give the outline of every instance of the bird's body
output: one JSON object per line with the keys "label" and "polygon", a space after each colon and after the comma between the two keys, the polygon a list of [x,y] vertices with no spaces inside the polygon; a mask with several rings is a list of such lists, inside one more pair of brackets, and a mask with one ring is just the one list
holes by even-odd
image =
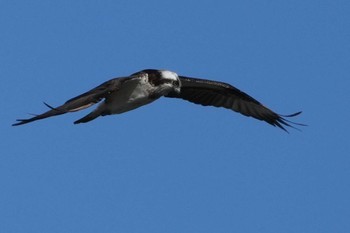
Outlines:
{"label": "bird's body", "polygon": [[122,88],[117,92],[112,93],[108,102],[103,102],[97,107],[103,111],[107,111],[111,114],[118,114],[126,112],[152,102],[157,99],[153,98],[149,98],[152,90],[152,86],[147,82],[147,75],[142,78],[138,79],[134,79],[124,82]]}
{"label": "bird's body", "polygon": [[179,76],[172,71],[147,69],[133,74],[130,76],[112,79],[104,83],[89,91],[71,99],[59,107],[55,108],[45,104],[52,109],[44,113],[33,117],[29,119],[18,119],[19,123],[12,124],[15,126],[24,124],[41,119],[70,112],[78,111],[89,107],[92,105],[102,101],[95,110],[84,117],[74,122],[75,124],[88,122],[100,116],[123,113],[137,108],[150,103],[161,97],[180,98],[198,104],[205,106],[209,106],[222,107],[233,110],[247,116],[251,116],[257,119],[265,121],[270,124],[284,129],[283,125],[292,127],[289,121],[284,118],[297,115],[301,112],[286,116],[280,115],[267,108],[253,98],[234,87],[226,83],[202,79]]}
{"label": "bird's body", "polygon": [[157,99],[153,98],[149,98],[152,88],[146,80],[148,78],[145,76],[143,77],[126,80],[122,83],[119,91],[114,92],[110,94],[109,98],[101,102],[96,109],[85,117],[75,123],[81,123],[90,121],[100,116],[110,115],[115,114],[120,114],[137,108],[150,103]]}

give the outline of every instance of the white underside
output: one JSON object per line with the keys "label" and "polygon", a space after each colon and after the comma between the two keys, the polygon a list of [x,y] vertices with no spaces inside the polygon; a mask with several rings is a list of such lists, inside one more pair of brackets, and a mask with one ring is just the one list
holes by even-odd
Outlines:
{"label": "white underside", "polygon": [[110,102],[106,103],[104,102],[99,105],[97,111],[103,112],[106,110],[112,114],[118,114],[126,112],[137,108],[150,103],[156,99],[149,99],[149,94],[154,88],[148,82],[147,77],[141,77],[143,78],[130,80],[124,83],[122,88],[118,91],[113,94],[110,98]]}

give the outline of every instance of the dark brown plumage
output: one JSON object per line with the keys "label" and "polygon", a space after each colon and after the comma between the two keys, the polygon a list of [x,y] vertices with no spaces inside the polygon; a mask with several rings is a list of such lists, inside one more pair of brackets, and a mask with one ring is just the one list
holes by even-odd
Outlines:
{"label": "dark brown plumage", "polygon": [[55,108],[45,103],[51,110],[27,119],[18,119],[14,126],[25,124],[38,120],[54,116],[77,111],[87,108],[101,101],[99,107],[84,117],[74,122],[75,124],[88,122],[100,116],[115,114],[119,114],[139,107],[148,104],[161,97],[178,98],[186,100],[199,105],[208,106],[221,107],[235,111],[249,117],[252,117],[278,127],[286,131],[286,126],[295,128],[293,125],[305,126],[288,120],[285,118],[298,116],[301,112],[288,115],[281,115],[276,113],[263,105],[252,97],[229,84],[223,82],[180,76],[173,72],[165,70],[146,69],[133,74],[127,77],[115,78],[108,81],[82,94],[67,101],[62,105]]}
{"label": "dark brown plumage", "polygon": [[183,76],[179,76],[181,83],[181,93],[170,92],[166,97],[176,98],[180,98],[196,104],[207,106],[221,107],[238,112],[246,116],[255,118],[266,122],[274,126],[276,126],[286,131],[285,126],[293,127],[292,124],[295,124],[303,126],[303,124],[295,123],[284,118],[289,117],[293,117],[299,115],[301,112],[288,115],[281,115],[274,112],[247,94],[229,84],[221,82],[203,79],[193,78]]}

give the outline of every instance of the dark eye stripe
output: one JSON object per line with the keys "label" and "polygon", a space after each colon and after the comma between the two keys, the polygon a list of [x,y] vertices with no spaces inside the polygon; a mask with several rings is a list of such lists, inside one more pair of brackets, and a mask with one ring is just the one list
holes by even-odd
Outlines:
{"label": "dark eye stripe", "polygon": [[173,80],[165,79],[160,83],[169,83],[177,85],[179,85],[179,81],[177,80]]}
{"label": "dark eye stripe", "polygon": [[153,79],[155,80],[150,80],[151,83],[156,86],[163,84],[170,83],[177,87],[179,87],[180,83],[179,80],[162,79],[158,80],[160,79]]}

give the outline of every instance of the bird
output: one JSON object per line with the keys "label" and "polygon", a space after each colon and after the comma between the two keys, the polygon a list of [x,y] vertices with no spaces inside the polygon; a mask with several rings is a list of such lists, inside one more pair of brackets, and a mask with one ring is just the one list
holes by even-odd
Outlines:
{"label": "bird", "polygon": [[148,104],[162,97],[182,99],[199,105],[206,106],[222,107],[265,122],[271,125],[279,128],[287,132],[287,127],[295,128],[296,125],[306,126],[304,124],[293,122],[285,118],[294,117],[302,113],[301,111],[287,115],[281,115],[271,110],[249,95],[233,86],[227,83],[223,82],[205,79],[182,76],[172,71],[167,70],[149,69],[145,69],[127,76],[114,78],[82,94],[70,99],[60,106],[54,107],[44,102],[49,109],[48,111],[28,119],[17,119],[13,126],[18,126],[46,118],[72,112],[83,110],[95,104],[100,103],[95,110],[73,123],[75,124],[86,123],[95,119],[98,117],[127,112]]}

